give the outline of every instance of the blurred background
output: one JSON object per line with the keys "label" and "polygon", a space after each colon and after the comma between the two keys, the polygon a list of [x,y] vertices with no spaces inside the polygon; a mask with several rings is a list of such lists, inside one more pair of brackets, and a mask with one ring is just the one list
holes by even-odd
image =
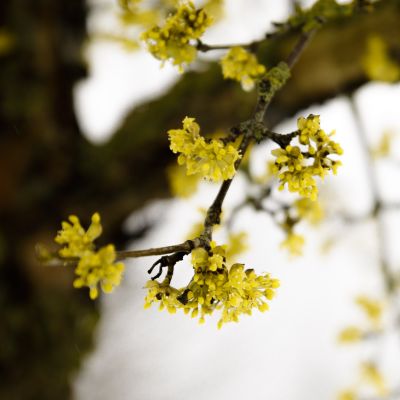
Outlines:
{"label": "blurred background", "polygon": [[[172,199],[165,168],[176,160],[168,149],[167,130],[178,127],[185,116],[196,117],[205,133],[227,129],[251,116],[256,93],[243,91],[238,83],[223,80],[217,60],[224,52],[204,55],[183,75],[168,64],[160,69],[160,62],[128,40],[127,32],[119,21],[116,0],[25,1],[7,0],[0,4],[0,399],[110,399],[240,399],[246,396],[257,399],[298,400],[334,399],[339,391],[357,381],[359,360],[372,357],[378,362],[390,388],[400,389],[400,338],[395,301],[388,302],[387,324],[395,328],[373,341],[348,348],[337,345],[338,331],[363,319],[353,300],[359,294],[385,300],[385,281],[381,271],[381,249],[370,179],[371,158],[367,158],[358,134],[363,129],[371,150],[378,149],[386,132],[391,132],[391,149],[373,163],[382,204],[400,204],[400,143],[399,84],[371,82],[362,63],[369,35],[378,35],[387,44],[394,62],[400,59],[400,3],[396,0],[378,1],[375,11],[333,21],[322,28],[293,70],[293,76],[268,110],[267,123],[278,132],[294,131],[298,115],[319,114],[324,131],[336,130],[336,139],[346,151],[337,177],[327,179],[319,189],[328,217],[316,230],[303,224],[298,228],[307,241],[303,257],[291,259],[279,248],[284,236],[268,216],[250,209],[242,210],[232,224],[235,230],[248,230],[249,249],[240,260],[259,271],[271,272],[282,284],[267,313],[241,319],[241,323],[218,330],[212,317],[202,326],[184,316],[143,309],[144,287],[153,258],[128,261],[123,285],[94,303],[84,290],[72,289],[73,270],[44,267],[35,258],[35,244],[43,243],[50,247],[62,220],[75,213],[87,224],[95,210],[102,215],[104,232],[99,244],[114,243],[120,248],[145,248],[179,243],[202,217],[198,209],[209,205],[219,187],[203,181],[191,199]],[[243,43],[258,39],[273,28],[272,22],[285,20],[293,8],[293,1],[255,0],[226,0],[221,19],[204,34],[204,43]],[[394,277],[400,268],[400,251],[397,242],[400,219],[399,207],[392,207],[380,215],[385,231],[385,255]],[[289,32],[278,39],[275,44],[259,50],[259,58],[270,67],[286,56],[297,36]],[[239,173],[226,200],[227,215],[244,198],[249,185]],[[262,174],[271,145],[262,145],[253,151],[250,168]],[[177,269],[175,285],[186,283],[190,269],[186,261]],[[224,241],[224,231],[216,238]]]}

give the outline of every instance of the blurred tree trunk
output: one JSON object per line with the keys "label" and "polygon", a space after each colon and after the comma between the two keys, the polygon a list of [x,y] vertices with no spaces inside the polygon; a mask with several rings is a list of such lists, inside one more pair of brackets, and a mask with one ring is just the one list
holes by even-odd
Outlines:
{"label": "blurred tree trunk", "polygon": [[[122,223],[130,213],[152,199],[169,195],[163,170],[172,160],[165,131],[178,126],[185,115],[197,117],[204,132],[226,129],[248,118],[254,106],[254,93],[243,93],[237,83],[222,81],[219,65],[211,64],[201,72],[189,72],[165,95],[132,111],[109,142],[101,146],[92,145],[82,136],[74,114],[73,85],[85,76],[86,70],[81,57],[82,45],[86,37],[85,27],[87,11],[82,0],[9,0],[0,2],[0,33],[11,44],[0,49],[0,306],[2,317],[0,328],[0,399],[68,399],[70,374],[79,364],[80,357],[91,344],[91,335],[96,319],[96,306],[87,299],[87,292],[71,290],[72,272],[65,269],[42,268],[35,260],[33,246],[38,242],[50,243],[62,219],[72,212],[88,219],[95,210],[103,215],[105,230],[104,242],[112,241],[122,247],[130,237],[121,230]],[[394,52],[399,51],[400,23],[400,1],[387,0],[379,3],[376,12],[330,23],[319,32],[293,71],[293,77],[274,101],[268,112],[268,122],[271,127],[305,107],[354,90],[366,82],[361,63],[365,40],[369,33],[379,34],[390,44]],[[285,57],[297,36],[292,32],[260,48],[260,56],[269,66]]]}
{"label": "blurred tree trunk", "polygon": [[79,187],[76,157],[87,144],[78,128],[73,107],[73,86],[77,80],[83,78],[86,72],[80,56],[82,43],[85,38],[86,8],[82,0],[55,1],[51,0],[9,0],[0,2],[0,28],[4,43],[0,57],[0,288],[0,399],[65,399],[70,397],[70,382],[72,370],[78,367],[81,356],[90,346],[97,315],[95,307],[80,294],[70,291],[71,275],[67,270],[51,270],[39,267],[34,257],[34,243],[53,234],[62,213],[63,205],[71,194],[71,187]]}

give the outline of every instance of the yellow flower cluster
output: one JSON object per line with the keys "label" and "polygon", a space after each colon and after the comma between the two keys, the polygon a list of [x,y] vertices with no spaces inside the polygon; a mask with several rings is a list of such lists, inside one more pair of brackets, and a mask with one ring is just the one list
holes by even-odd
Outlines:
{"label": "yellow flower cluster", "polygon": [[346,390],[340,393],[338,397],[338,400],[357,400],[357,397],[356,392],[350,389],[351,390]]}
{"label": "yellow flower cluster", "polygon": [[196,175],[188,175],[184,167],[179,165],[174,164],[168,167],[167,172],[167,176],[170,189],[172,194],[175,196],[183,198],[187,198],[193,195],[196,191],[199,181],[200,176]]}
{"label": "yellow flower cluster", "polygon": [[288,250],[289,254],[292,256],[298,256],[302,255],[303,248],[305,241],[304,237],[301,235],[295,233],[291,230],[287,231],[287,236],[285,240],[281,242],[281,247]]}
{"label": "yellow flower cluster", "polygon": [[364,69],[369,79],[388,82],[394,82],[400,80],[400,66],[397,64],[390,58],[387,45],[379,36],[370,36],[367,41],[367,48],[363,60]]}
{"label": "yellow flower cluster", "polygon": [[92,217],[90,226],[87,231],[82,227],[78,217],[73,215],[69,216],[69,222],[65,221],[62,222],[62,228],[58,233],[55,239],[55,242],[64,246],[59,251],[59,255],[64,258],[78,258],[88,251],[92,251],[94,247],[93,241],[99,237],[102,232],[102,228],[99,214],[95,213]]}
{"label": "yellow flower cluster", "polygon": [[203,248],[197,248],[192,251],[192,263],[194,271],[194,275],[188,286],[181,289],[176,289],[162,283],[149,282],[147,286],[149,290],[145,300],[145,308],[149,307],[152,303],[160,302],[160,309],[166,308],[171,313],[175,313],[178,308],[183,310],[186,314],[190,313],[192,318],[199,317],[199,323],[205,323],[205,315],[210,315],[216,310],[221,310],[221,316],[217,325],[220,329],[225,322],[238,322],[240,314],[246,314],[250,315],[255,307],[262,312],[268,310],[267,300],[272,300],[276,289],[279,285],[279,281],[271,278],[269,274],[257,275],[254,270],[250,269],[245,270],[243,264],[233,264],[229,269],[226,265],[225,258],[226,252],[224,246],[217,246],[213,241],[209,252]]}
{"label": "yellow flower cluster", "polygon": [[248,236],[245,231],[241,231],[236,233],[229,233],[226,248],[226,258],[228,262],[232,262],[236,260],[238,256],[248,250],[247,240]]}
{"label": "yellow flower cluster", "polygon": [[159,302],[159,310],[167,309],[168,312],[172,314],[176,313],[177,308],[181,307],[181,303],[177,299],[181,293],[180,291],[170,286],[166,283],[160,283],[155,280],[151,280],[146,283],[146,287],[148,290],[147,294],[145,298],[145,303],[144,307],[148,308],[155,302]]}
{"label": "yellow flower cluster", "polygon": [[363,336],[363,333],[361,329],[355,326],[348,326],[347,328],[343,329],[340,333],[338,338],[339,342],[344,343],[350,343],[357,342],[361,340]]}
{"label": "yellow flower cluster", "polygon": [[190,63],[196,58],[197,51],[194,45],[193,47],[192,41],[200,37],[212,21],[203,9],[197,10],[192,2],[182,2],[173,14],[166,19],[165,24],[161,27],[157,25],[142,34],[141,39],[145,41],[150,52],[158,59],[164,62],[170,60],[182,70],[182,65]]}
{"label": "yellow flower cluster", "polygon": [[78,277],[74,281],[74,288],[80,288],[85,286],[90,289],[90,298],[94,299],[98,297],[98,284],[105,293],[110,293],[114,287],[120,284],[124,266],[122,263],[115,263],[116,257],[116,253],[113,245],[108,245],[101,248],[97,251],[93,242],[102,234],[102,228],[99,214],[95,213],[92,217],[91,224],[86,232],[81,225],[77,216],[69,216],[69,222],[62,222],[62,228],[58,233],[54,241],[63,246],[59,251],[59,257],[66,259],[77,260],[77,266],[75,272]]}
{"label": "yellow flower cluster", "polygon": [[212,22],[216,22],[220,20],[224,15],[224,4],[225,0],[206,0],[203,5],[203,9],[207,12],[206,13],[212,17]]}
{"label": "yellow flower cluster", "polygon": [[360,295],[355,299],[355,303],[359,306],[361,310],[368,319],[368,324],[365,328],[360,328],[356,326],[349,326],[342,330],[339,334],[338,338],[339,342],[347,344],[348,343],[353,343],[361,340],[369,334],[377,333],[380,332],[382,325],[383,312],[384,310],[383,304],[380,300],[372,299],[364,295]]}
{"label": "yellow flower cluster", "polygon": [[380,327],[381,323],[383,311],[383,304],[379,301],[368,297],[363,295],[356,297],[356,303],[361,309],[365,314],[369,320],[375,327]]}
{"label": "yellow flower cluster", "polygon": [[385,379],[379,370],[376,364],[372,362],[364,362],[361,366],[362,377],[364,381],[373,387],[376,391],[379,397],[386,397],[388,393],[387,385]]}
{"label": "yellow flower cluster", "polygon": [[235,173],[235,162],[240,158],[240,154],[234,146],[230,144],[224,144],[220,139],[211,139],[207,140],[199,134],[200,128],[193,118],[186,117],[183,121],[183,129],[169,130],[168,132],[171,150],[175,153],[180,153],[178,160],[178,165],[186,165],[187,175],[198,174],[205,178],[213,181],[217,181],[231,179]]}
{"label": "yellow flower cluster", "polygon": [[240,82],[244,90],[251,90],[254,86],[256,81],[262,77],[266,72],[266,68],[261,64],[259,64],[255,55],[247,51],[243,47],[237,46],[230,49],[226,55],[221,60],[222,72],[225,79],[232,79]]}
{"label": "yellow flower cluster", "polygon": [[324,217],[324,210],[320,202],[316,200],[315,202],[308,198],[299,198],[294,203],[294,207],[297,215],[299,219],[303,219],[307,221],[312,225],[316,225],[321,222]]}
{"label": "yellow flower cluster", "polygon": [[376,159],[385,157],[389,156],[392,150],[393,146],[395,140],[397,135],[394,132],[390,131],[385,131],[382,135],[379,142],[378,143],[375,147],[371,149],[371,155]]}
{"label": "yellow flower cluster", "polygon": [[319,177],[323,179],[330,170],[335,174],[341,163],[328,157],[329,155],[334,154],[341,155],[343,152],[339,144],[330,139],[334,132],[329,135],[324,132],[320,127],[320,121],[319,116],[314,115],[310,115],[306,118],[300,117],[297,122],[299,133],[299,143],[303,146],[307,146],[307,151],[304,151],[298,146],[287,145],[284,149],[280,148],[271,151],[275,158],[274,173],[278,176],[281,183],[279,190],[283,190],[286,183],[290,192],[299,192],[297,193],[312,200],[317,200],[318,191],[315,177]]}
{"label": "yellow flower cluster", "polygon": [[285,220],[280,225],[287,237],[281,242],[281,247],[287,250],[291,256],[295,257],[302,255],[303,248],[305,243],[305,239],[302,235],[295,233],[294,229],[297,223],[298,223],[302,220],[306,221],[314,225],[318,224],[324,216],[324,213],[321,204],[316,200],[314,201],[306,197],[304,198],[300,198],[294,201],[293,205],[285,211]]}
{"label": "yellow flower cluster", "polygon": [[360,380],[352,389],[348,389],[339,394],[338,400],[355,400],[361,398],[358,394],[359,391],[362,390],[362,386],[365,385],[370,386],[375,392],[378,398],[385,398],[388,396],[389,392],[386,380],[375,363],[371,361],[367,361],[360,364]]}

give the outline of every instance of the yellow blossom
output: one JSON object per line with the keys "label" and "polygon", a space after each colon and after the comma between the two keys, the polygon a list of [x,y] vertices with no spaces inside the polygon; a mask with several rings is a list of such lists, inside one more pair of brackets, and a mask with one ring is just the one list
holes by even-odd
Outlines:
{"label": "yellow blossom", "polygon": [[314,201],[308,198],[300,198],[302,199],[297,199],[294,203],[295,210],[299,218],[304,219],[311,223],[313,225],[317,225],[324,217],[324,211],[320,202],[316,200]]}
{"label": "yellow blossom", "polygon": [[321,135],[325,140],[324,132],[320,135],[321,128],[320,130],[320,117],[317,115],[310,114],[307,118],[301,117],[298,118],[297,125],[300,132],[300,139],[299,139],[302,144],[308,144],[312,141],[317,142]]}
{"label": "yellow blossom", "polygon": [[301,235],[295,234],[292,230],[288,231],[287,236],[285,240],[281,242],[281,247],[287,249],[292,256],[298,256],[302,255],[303,248],[305,241],[303,236]]}
{"label": "yellow blossom", "polygon": [[274,172],[278,177],[281,183],[278,189],[283,190],[286,183],[288,184],[288,188],[290,192],[298,192],[301,196],[309,197],[314,201],[317,197],[318,192],[316,182],[313,176],[313,168],[304,164],[304,158],[299,147],[289,145],[284,149],[276,149],[271,152],[276,158]]}
{"label": "yellow blossom", "polygon": [[124,266],[122,263],[114,263],[117,256],[113,245],[108,245],[101,248],[97,251],[94,242],[102,233],[102,228],[99,214],[96,213],[92,215],[91,224],[86,231],[80,224],[79,218],[73,215],[69,217],[69,222],[62,222],[62,228],[56,236],[55,241],[62,246],[58,253],[61,258],[76,259],[77,263],[75,273],[77,276],[73,284],[75,288],[88,287],[90,296],[93,300],[98,297],[98,285],[106,293],[110,293],[114,287],[120,284]]}
{"label": "yellow blossom", "polygon": [[388,394],[388,390],[386,382],[383,376],[374,362],[365,362],[361,365],[362,377],[366,383],[368,383],[375,388],[379,396],[385,396]]}
{"label": "yellow blossom", "polygon": [[224,13],[223,7],[224,5],[224,0],[206,0],[203,6],[203,7],[207,14],[211,16],[213,22],[216,22],[222,18]]}
{"label": "yellow blossom", "polygon": [[178,294],[179,296],[179,291],[169,286],[158,282],[154,280],[147,281],[146,287],[148,290],[147,294],[145,298],[145,303],[144,307],[149,308],[153,302],[159,302],[159,310],[167,309],[168,312],[172,314],[176,313],[177,308],[181,307],[181,303],[177,299]]}
{"label": "yellow blossom", "polygon": [[341,331],[338,337],[339,342],[344,343],[352,343],[360,341],[362,339],[363,333],[358,327],[354,326],[349,326]]}
{"label": "yellow blossom", "polygon": [[106,32],[107,33],[98,33],[92,36],[95,39],[110,42],[119,44],[127,51],[134,51],[138,49],[139,45],[138,41],[122,34],[118,34]]}
{"label": "yellow blossom", "polygon": [[357,400],[357,395],[355,391],[350,389],[351,390],[346,390],[340,393],[337,399],[338,400]]}
{"label": "yellow blossom", "polygon": [[158,59],[164,62],[169,60],[182,71],[182,65],[191,63],[196,58],[197,52],[196,48],[192,43],[193,40],[198,39],[212,22],[210,18],[203,9],[197,10],[192,2],[182,2],[174,12],[165,21],[163,26],[155,26],[142,34],[141,37],[145,42],[150,52]]}
{"label": "yellow blossom", "polygon": [[389,156],[392,148],[393,146],[393,142],[396,136],[396,134],[395,133],[390,131],[385,131],[381,137],[379,142],[376,147],[371,150],[371,153],[374,158],[380,158]]}
{"label": "yellow blossom", "polygon": [[211,139],[207,140],[199,134],[200,128],[193,118],[186,117],[183,121],[183,129],[169,130],[168,133],[170,141],[170,148],[175,153],[179,153],[178,160],[178,165],[186,165],[187,175],[199,174],[203,177],[210,180],[215,181],[230,179],[235,175],[235,162],[240,158],[240,154],[234,146],[230,144],[224,144],[220,139]]}
{"label": "yellow blossom", "polygon": [[88,251],[90,251],[94,249],[93,241],[99,237],[102,232],[102,228],[99,214],[95,213],[92,217],[90,226],[86,232],[81,225],[79,219],[77,216],[72,215],[68,218],[70,222],[62,221],[62,228],[58,233],[55,239],[55,242],[64,246],[59,251],[59,255],[64,258],[71,257],[71,258],[80,257]]}
{"label": "yellow blossom", "polygon": [[290,192],[297,192],[302,196],[309,198],[316,201],[318,193],[315,177],[319,177],[323,179],[328,172],[331,171],[336,174],[338,166],[342,163],[327,157],[332,154],[341,155],[343,152],[339,144],[330,139],[334,132],[328,135],[320,128],[319,116],[310,114],[307,118],[300,117],[298,120],[299,138],[300,145],[307,148],[304,149],[299,146],[288,145],[284,148],[272,150],[272,153],[275,157],[274,173],[279,179],[281,184],[279,189],[283,190],[286,183]]}
{"label": "yellow blossom", "polygon": [[165,303],[171,308],[181,308],[186,314],[190,314],[192,318],[199,317],[199,323],[204,323],[206,315],[210,315],[218,309],[222,314],[218,324],[219,329],[224,323],[238,321],[241,314],[251,315],[253,309],[257,308],[261,312],[268,310],[267,301],[272,299],[279,284],[278,280],[270,278],[269,274],[257,275],[253,269],[245,269],[243,264],[235,264],[228,268],[226,264],[226,251],[225,246],[218,246],[212,241],[210,251],[203,248],[196,248],[191,252],[194,275],[187,287],[177,289],[157,283],[149,283],[149,292],[146,298],[146,307],[156,302]]}
{"label": "yellow blossom", "polygon": [[248,248],[247,239],[248,241],[248,236],[246,232],[240,231],[241,232],[233,233],[229,234],[227,243],[226,254],[226,258],[230,263],[236,260],[237,256],[245,252]]}
{"label": "yellow blossom", "polygon": [[237,46],[230,49],[226,55],[221,60],[222,72],[225,79],[232,79],[240,82],[244,90],[251,90],[254,86],[256,81],[261,78],[261,76],[265,74],[266,68],[261,64],[259,64],[255,55],[247,51],[242,47]]}
{"label": "yellow blossom", "polygon": [[80,288],[85,286],[90,288],[90,296],[92,300],[98,297],[98,287],[99,283],[104,293],[110,293],[114,288],[120,284],[124,268],[124,264],[119,262],[115,264],[116,256],[114,245],[109,245],[101,248],[98,252],[88,251],[80,258],[77,268],[75,270],[75,274],[79,276],[74,280],[74,288]]}
{"label": "yellow blossom", "polygon": [[380,326],[381,322],[383,310],[383,306],[382,302],[370,298],[366,296],[359,296],[355,299],[356,303],[362,310],[370,320],[375,326]]}
{"label": "yellow blossom", "polygon": [[178,197],[186,198],[192,196],[195,192],[197,188],[199,181],[200,175],[188,175],[185,168],[181,166],[177,165],[172,165],[167,168],[167,173],[168,181],[172,194]]}
{"label": "yellow blossom", "polygon": [[375,80],[389,82],[394,82],[400,79],[400,66],[393,61],[390,57],[386,43],[378,36],[370,36],[367,41],[367,45],[366,52],[362,61],[366,74],[371,80]]}
{"label": "yellow blossom", "polygon": [[159,20],[164,9],[171,6],[166,4],[161,7],[155,7],[143,9],[141,8],[143,1],[141,0],[118,0],[119,6],[120,7],[119,14],[120,19],[124,24],[129,25],[135,24],[138,25],[148,26],[149,24],[153,25]]}

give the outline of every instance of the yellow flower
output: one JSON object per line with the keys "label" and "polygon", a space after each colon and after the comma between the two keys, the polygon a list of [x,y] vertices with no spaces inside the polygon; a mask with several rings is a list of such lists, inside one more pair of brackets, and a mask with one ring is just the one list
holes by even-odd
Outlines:
{"label": "yellow flower", "polygon": [[177,299],[179,291],[167,285],[160,284],[159,282],[153,280],[147,281],[146,287],[148,290],[147,296],[145,298],[145,303],[144,307],[149,308],[153,302],[159,302],[159,310],[165,309],[172,314],[176,313],[177,308],[181,307],[182,305]]}
{"label": "yellow flower", "polygon": [[247,241],[248,237],[247,233],[243,231],[239,231],[241,232],[233,233],[229,234],[227,246],[226,251],[226,258],[229,262],[233,262],[237,257],[248,249]]}
{"label": "yellow flower", "polygon": [[224,0],[206,0],[203,6],[204,9],[208,15],[212,16],[212,22],[216,22],[222,18],[224,13],[223,11],[224,4]]}
{"label": "yellow flower", "polygon": [[172,194],[178,197],[187,198],[193,195],[196,191],[199,181],[200,175],[188,175],[184,167],[177,165],[172,165],[167,168],[167,173],[168,181]]}
{"label": "yellow flower", "polygon": [[235,162],[240,158],[240,154],[234,146],[230,144],[224,144],[220,139],[211,139],[207,140],[199,134],[200,128],[193,118],[186,117],[183,121],[183,129],[169,130],[168,133],[170,141],[170,148],[175,153],[180,153],[178,160],[178,165],[186,165],[187,175],[198,174],[205,178],[213,181],[217,181],[231,179],[235,173]]}
{"label": "yellow flower", "polygon": [[80,257],[88,251],[92,250],[94,247],[93,241],[99,237],[102,232],[102,228],[99,214],[95,213],[92,217],[90,226],[86,232],[81,225],[78,217],[73,215],[69,216],[69,222],[63,221],[62,224],[62,228],[58,233],[55,239],[55,242],[61,245],[65,245],[59,251],[60,256],[65,258],[70,257]]}
{"label": "yellow flower", "polygon": [[88,287],[90,290],[89,294],[91,299],[98,298],[98,285],[106,293],[110,293],[114,288],[120,284],[124,266],[121,262],[115,264],[116,256],[114,245],[108,245],[103,247],[96,251],[94,240],[98,238],[102,232],[102,228],[99,214],[95,213],[92,217],[91,224],[86,231],[80,224],[79,218],[73,215],[69,217],[69,222],[62,222],[62,228],[58,233],[55,239],[55,242],[63,246],[59,251],[60,258],[70,258],[77,259],[77,265],[74,273],[78,276],[75,280],[73,284],[75,288]]}
{"label": "yellow flower", "polygon": [[292,231],[290,230],[287,235],[286,239],[281,243],[281,247],[287,249],[292,256],[298,256],[302,255],[303,248],[305,241],[303,236],[296,234]]}
{"label": "yellow flower", "polygon": [[357,342],[361,340],[363,335],[362,331],[357,327],[353,326],[349,326],[340,332],[338,339],[340,343],[352,343]]}
{"label": "yellow flower", "polygon": [[274,173],[279,179],[281,184],[279,189],[283,190],[286,183],[290,192],[297,192],[302,196],[309,198],[316,201],[318,193],[315,177],[319,177],[323,179],[328,172],[332,171],[335,175],[341,163],[328,157],[332,154],[341,155],[343,152],[339,144],[330,139],[334,132],[328,135],[320,128],[319,116],[310,115],[306,118],[301,117],[298,119],[299,139],[300,145],[308,147],[304,151],[301,147],[289,145],[284,148],[272,150],[272,153],[275,157]]}
{"label": "yellow flower", "polygon": [[367,75],[371,80],[375,80],[389,82],[394,82],[400,79],[400,67],[390,58],[387,45],[379,36],[370,36],[367,41],[367,46],[365,55],[362,61],[363,63],[364,69]]}
{"label": "yellow flower", "polygon": [[371,150],[371,153],[374,158],[377,158],[386,157],[390,155],[391,150],[393,146],[393,142],[396,136],[397,135],[393,132],[388,131],[384,132],[379,142],[376,147]]}
{"label": "yellow flower", "polygon": [[378,394],[383,397],[388,394],[388,390],[386,382],[383,376],[376,366],[373,362],[364,362],[361,366],[362,376],[365,381],[375,388]]}
{"label": "yellow flower", "polygon": [[230,49],[226,55],[221,60],[222,72],[225,79],[232,79],[240,82],[244,90],[251,90],[254,86],[256,81],[262,77],[266,73],[266,68],[261,64],[259,64],[255,55],[247,51],[242,47],[237,46]]}
{"label": "yellow flower", "polygon": [[294,203],[294,206],[296,210],[297,214],[299,218],[304,219],[308,221],[313,225],[317,225],[324,217],[324,211],[321,205],[321,203],[316,200],[314,201],[308,198],[297,199]]}
{"label": "yellow flower", "polygon": [[338,397],[338,400],[357,400],[357,395],[355,391],[353,390],[348,390],[341,392]]}
{"label": "yellow flower", "polygon": [[182,65],[191,63],[196,57],[197,51],[191,42],[201,36],[212,21],[203,9],[197,10],[192,2],[182,2],[176,10],[166,20],[163,26],[155,26],[142,34],[140,39],[144,40],[150,52],[158,59],[164,62],[169,60],[182,71]]}
{"label": "yellow flower", "polygon": [[[301,117],[298,118],[297,125],[300,132],[300,137],[299,141],[303,144],[309,144],[311,140],[316,142],[319,138],[319,134],[321,130],[320,127],[320,117],[317,115],[310,114],[307,118]],[[325,140],[326,140],[324,132],[322,135]]]}
{"label": "yellow flower", "polygon": [[253,309],[257,308],[261,312],[268,310],[267,301],[272,299],[276,289],[279,285],[279,281],[271,278],[269,274],[257,275],[254,270],[248,269],[246,271],[243,264],[234,264],[229,269],[226,265],[226,251],[225,246],[218,246],[212,241],[210,252],[203,248],[196,248],[191,252],[194,275],[188,286],[178,289],[156,283],[148,283],[149,290],[146,300],[146,307],[158,301],[163,308],[166,301],[170,308],[181,308],[186,314],[190,314],[192,318],[199,317],[199,323],[205,323],[205,315],[209,315],[217,310],[221,310],[221,317],[218,323],[219,328],[226,322],[238,322],[240,314],[246,314],[251,315]]}
{"label": "yellow flower", "polygon": [[359,296],[355,299],[356,303],[362,310],[370,320],[375,326],[380,326],[383,312],[383,306],[382,302],[370,298],[366,296]]}
{"label": "yellow flower", "polygon": [[311,166],[304,165],[304,158],[299,147],[289,145],[284,149],[278,149],[272,150],[272,154],[276,157],[274,169],[274,173],[278,176],[280,183],[279,190],[283,190],[286,183],[290,192],[298,192],[301,196],[309,197],[313,200],[316,200],[318,192],[315,180],[313,176],[314,172]]}
{"label": "yellow flower", "polygon": [[120,284],[124,267],[124,263],[115,263],[116,255],[115,249],[113,245],[107,245],[96,252],[88,251],[82,256],[75,271],[75,272],[78,277],[74,282],[74,288],[80,288],[86,286],[90,288],[90,296],[92,300],[98,297],[98,285],[100,284],[102,290],[106,293],[110,293],[114,288]]}

